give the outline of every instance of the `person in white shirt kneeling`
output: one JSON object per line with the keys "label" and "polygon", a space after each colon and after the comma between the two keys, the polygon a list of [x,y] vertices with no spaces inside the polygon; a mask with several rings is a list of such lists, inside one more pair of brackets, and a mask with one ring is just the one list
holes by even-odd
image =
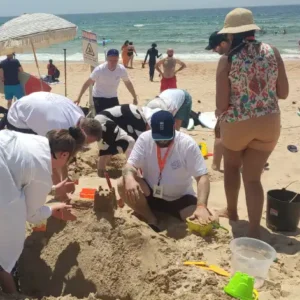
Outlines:
{"label": "person in white shirt kneeling", "polygon": [[180,131],[181,126],[182,127],[187,129],[190,117],[190,114],[192,110],[192,98],[190,94],[186,90],[178,89],[168,89],[164,91],[159,95],[155,98],[147,103],[146,107],[153,109],[158,109],[165,110],[171,112],[175,119],[175,126],[176,130]]}
{"label": "person in white shirt kneeling", "polygon": [[[77,219],[69,210],[71,206],[61,203],[53,203],[51,207],[45,205],[47,195],[53,187],[51,177],[52,173],[52,169],[60,168],[68,163],[68,162],[83,146],[85,142],[85,136],[79,128],[68,128],[70,129],[53,130],[49,131],[45,137],[20,133],[9,130],[4,130],[0,131],[0,173],[1,177],[0,184],[0,239],[1,243],[0,252],[0,289],[6,293],[15,293],[17,289],[12,276],[11,272],[23,250],[26,230],[26,221],[35,224],[42,222],[52,215],[65,221]],[[56,193],[66,193],[68,188],[65,181],[55,186]]]}
{"label": "person in white shirt kneeling", "polygon": [[[171,113],[166,111],[160,111],[153,114],[151,121],[151,130],[141,134],[134,146],[127,163],[123,170],[123,175],[118,181],[118,192],[127,205],[133,209],[137,214],[144,218],[151,227],[156,231],[160,231],[158,227],[158,221],[155,215],[155,211],[167,213],[184,220],[189,217],[197,219],[203,224],[211,222],[214,218],[207,208],[210,186],[207,169],[203,158],[197,144],[189,135],[175,130],[175,122]],[[197,182],[197,195],[193,189],[193,176]],[[139,177],[139,170],[141,170],[143,177]]]}

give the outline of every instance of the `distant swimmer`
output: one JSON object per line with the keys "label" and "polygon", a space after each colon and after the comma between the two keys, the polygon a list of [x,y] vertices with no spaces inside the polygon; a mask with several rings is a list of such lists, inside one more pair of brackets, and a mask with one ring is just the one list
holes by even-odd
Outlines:
{"label": "distant swimmer", "polygon": [[265,34],[268,32],[263,28],[261,28],[260,34],[264,35]]}
{"label": "distant swimmer", "polygon": [[153,43],[151,48],[149,49],[148,50],[143,64],[143,68],[145,64],[149,55],[149,71],[150,81],[153,81],[155,71],[156,59],[162,56],[162,54],[159,55],[158,52],[157,48],[156,50],[157,44],[155,43]]}
{"label": "distant swimmer", "polygon": [[[177,81],[176,74],[185,68],[186,68],[186,64],[181,61],[181,60],[173,58],[174,54],[174,50],[172,49],[168,49],[167,52],[167,57],[156,64],[156,69],[162,77],[161,83],[161,87],[160,91],[162,92],[165,90],[172,88],[177,88]],[[180,67],[177,71],[176,69],[176,65],[179,63]],[[163,67],[163,73],[160,68],[162,65]]]}

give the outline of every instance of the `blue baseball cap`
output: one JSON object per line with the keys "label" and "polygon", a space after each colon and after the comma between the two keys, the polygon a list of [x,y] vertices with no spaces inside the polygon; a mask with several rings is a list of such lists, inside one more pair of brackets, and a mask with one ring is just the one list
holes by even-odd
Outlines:
{"label": "blue baseball cap", "polygon": [[153,114],[151,119],[151,123],[152,137],[155,141],[170,140],[174,139],[175,133],[175,121],[173,116],[170,112],[161,110]]}
{"label": "blue baseball cap", "polygon": [[119,51],[116,49],[111,49],[107,52],[107,56],[119,56]]}

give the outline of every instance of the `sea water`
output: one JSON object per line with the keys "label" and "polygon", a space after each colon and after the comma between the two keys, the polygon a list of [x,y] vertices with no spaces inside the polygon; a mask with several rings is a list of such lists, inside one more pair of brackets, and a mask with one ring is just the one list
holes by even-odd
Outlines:
{"label": "sea water", "polygon": [[[153,42],[157,43],[159,52],[165,53],[167,48],[174,48],[176,57],[186,61],[216,61],[220,58],[218,54],[205,50],[211,33],[222,28],[226,15],[232,8],[222,8],[218,9],[210,9],[166,11],[138,12],[82,14],[70,15],[62,15],[62,17],[78,25],[78,36],[72,41],[55,45],[48,48],[38,50],[38,59],[43,62],[51,58],[55,61],[63,61],[63,49],[67,48],[67,60],[72,61],[82,61],[82,49],[81,30],[88,30],[97,34],[99,43],[99,60],[104,61],[104,51],[110,48],[120,49],[125,40],[133,41],[139,56],[134,59],[144,59],[146,52]],[[300,38],[299,34],[300,30],[300,5],[296,6],[252,7],[256,23],[263,29],[263,33],[257,33],[257,39],[276,46],[280,51],[284,59],[299,59],[300,55],[298,42]],[[30,53],[17,55],[21,61],[33,61],[33,55]],[[104,49],[101,43],[103,38],[111,40]],[[0,18],[0,25],[9,20],[9,18]]]}

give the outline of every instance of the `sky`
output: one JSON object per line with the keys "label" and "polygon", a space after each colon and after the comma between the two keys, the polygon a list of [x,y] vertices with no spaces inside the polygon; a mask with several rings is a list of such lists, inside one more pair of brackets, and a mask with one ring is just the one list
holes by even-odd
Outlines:
{"label": "sky", "polygon": [[228,7],[243,7],[248,6],[250,2],[252,6],[275,5],[300,4],[300,0],[252,0],[251,3],[249,0],[197,0],[133,0],[114,0],[110,1],[106,0],[50,0],[52,1],[46,0],[1,0],[0,16],[16,16],[25,13],[41,12],[59,14],[84,13],[118,12],[127,11],[143,11],[183,9],[209,8]]}

